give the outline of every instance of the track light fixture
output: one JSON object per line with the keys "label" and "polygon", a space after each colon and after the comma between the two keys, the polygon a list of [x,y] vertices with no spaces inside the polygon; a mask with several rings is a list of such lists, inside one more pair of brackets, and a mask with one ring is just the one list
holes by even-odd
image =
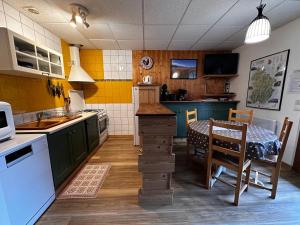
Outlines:
{"label": "track light fixture", "polygon": [[70,21],[70,25],[74,28],[77,26],[76,21],[76,19],[75,14],[72,14],[72,19]]}
{"label": "track light fixture", "polygon": [[79,4],[74,3],[70,5],[70,6],[72,13],[72,17],[70,21],[70,25],[75,28],[77,25],[77,23],[82,24],[83,24],[85,28],[88,28],[90,26],[87,22],[87,17],[89,12],[87,8]]}

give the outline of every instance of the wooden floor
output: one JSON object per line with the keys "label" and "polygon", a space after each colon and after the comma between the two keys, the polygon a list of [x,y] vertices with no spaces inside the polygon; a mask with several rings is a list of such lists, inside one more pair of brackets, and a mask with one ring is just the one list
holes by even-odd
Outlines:
{"label": "wooden floor", "polygon": [[270,192],[250,187],[249,191],[245,193],[241,196],[239,207],[232,206],[233,196],[233,189],[219,182],[216,183],[212,190],[209,191],[200,186],[198,171],[185,168],[184,157],[185,150],[183,146],[175,146],[174,152],[176,153],[176,171],[174,175],[174,181],[175,191],[174,204],[171,206],[153,207],[139,207],[137,200],[137,195],[138,189],[141,183],[141,178],[137,169],[137,161],[138,149],[132,146],[132,138],[111,138],[102,146],[90,160],[92,162],[109,162],[113,165],[96,199],[82,199],[56,200],[38,222],[39,225],[51,224],[60,225],[75,224],[73,225],[128,224],[170,224],[174,225],[199,224],[300,224],[300,175],[288,170],[283,170],[281,178],[279,182],[279,188],[276,200],[269,199]]}

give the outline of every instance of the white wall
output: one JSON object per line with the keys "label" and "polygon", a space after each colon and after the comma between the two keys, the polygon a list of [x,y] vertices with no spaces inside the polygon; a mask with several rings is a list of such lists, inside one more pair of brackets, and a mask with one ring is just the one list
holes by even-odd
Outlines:
{"label": "white wall", "polygon": [[255,115],[257,117],[278,120],[278,130],[280,131],[283,119],[286,115],[294,122],[283,161],[292,166],[299,133],[299,127],[300,111],[294,111],[295,100],[300,100],[300,93],[296,94],[288,93],[288,87],[291,73],[295,70],[300,70],[300,18],[280,28],[273,31],[269,40],[258,44],[241,46],[233,51],[241,54],[240,55],[239,72],[239,77],[233,80],[231,86],[232,91],[237,93],[237,99],[241,101],[238,105],[238,108],[246,108],[246,102],[247,90],[249,74],[250,62],[258,58],[271,54],[288,49],[290,49],[290,53],[285,85],[281,108],[281,111],[264,110],[260,109],[254,109]]}

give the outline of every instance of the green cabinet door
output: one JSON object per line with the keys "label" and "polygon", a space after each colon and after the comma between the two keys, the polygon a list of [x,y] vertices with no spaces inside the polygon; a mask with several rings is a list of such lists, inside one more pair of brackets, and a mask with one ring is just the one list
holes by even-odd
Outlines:
{"label": "green cabinet door", "polygon": [[83,121],[79,123],[70,127],[70,131],[72,143],[71,144],[72,159],[73,163],[73,167],[76,167],[79,163],[83,161],[87,155],[86,135],[85,130],[85,125]]}
{"label": "green cabinet door", "polygon": [[94,150],[99,144],[99,133],[98,120],[98,116],[96,115],[86,120],[85,123],[86,128],[87,142],[88,152],[90,152]]}
{"label": "green cabinet door", "polygon": [[163,104],[174,112],[176,113],[177,119],[177,137],[181,138],[185,138],[187,136],[186,119],[186,110],[191,110],[196,108],[198,113],[198,120],[207,120],[211,118],[213,118],[219,120],[227,120],[229,108],[236,108],[238,102],[234,101],[226,102],[196,102],[190,101],[192,102],[162,102]]}
{"label": "green cabinet door", "polygon": [[49,135],[46,137],[48,138],[49,152],[51,163],[53,177],[55,189],[56,188],[65,180],[65,178],[71,173],[72,169],[72,158],[70,149],[71,147],[71,136],[69,132],[69,129],[65,129]]}

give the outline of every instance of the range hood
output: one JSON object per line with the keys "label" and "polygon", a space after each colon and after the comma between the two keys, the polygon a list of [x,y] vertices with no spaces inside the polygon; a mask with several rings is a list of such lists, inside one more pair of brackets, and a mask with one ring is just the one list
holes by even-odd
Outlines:
{"label": "range hood", "polygon": [[89,75],[80,65],[79,48],[81,46],[77,45],[72,45],[70,46],[71,64],[72,64],[71,67],[70,74],[68,80],[70,82],[78,82],[93,83],[95,82]]}

